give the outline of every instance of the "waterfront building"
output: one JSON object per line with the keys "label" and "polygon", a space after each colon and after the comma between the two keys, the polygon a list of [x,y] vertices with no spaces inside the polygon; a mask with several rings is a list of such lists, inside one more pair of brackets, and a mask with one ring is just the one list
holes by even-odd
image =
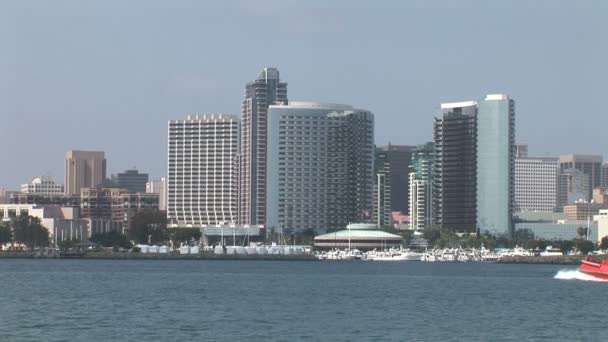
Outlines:
{"label": "waterfront building", "polygon": [[409,192],[409,185],[408,174],[409,166],[415,146],[397,145],[388,144],[390,145],[376,148],[374,159],[374,203],[373,219],[379,226],[392,225],[391,218],[393,212],[399,212],[407,214],[409,210],[408,196]]}
{"label": "waterfront building", "polygon": [[235,222],[237,211],[237,186],[236,163],[239,122],[237,117],[224,114],[189,115],[185,120],[173,120],[169,121],[167,196],[167,217],[169,223],[181,225],[192,225],[215,224],[221,222]]}
{"label": "waterfront building", "polygon": [[559,167],[557,158],[522,158],[515,158],[514,211],[555,211],[558,206],[558,175]]}
{"label": "waterfront building", "polygon": [[167,182],[166,177],[161,177],[160,180],[146,182],[146,193],[155,193],[159,195],[159,210],[163,211],[167,211]]}
{"label": "waterfront building", "polygon": [[137,212],[148,209],[153,210],[158,210],[159,198],[157,194],[136,193],[134,194],[125,189],[115,188],[81,188],[80,216],[89,220],[93,223],[90,229],[91,234],[104,233],[111,231],[118,231],[124,234],[128,230],[132,218]]}
{"label": "waterfront building", "polygon": [[602,186],[602,156],[596,155],[568,154],[570,155],[563,155],[559,157],[560,167],[560,171],[564,171],[570,169],[574,169],[582,171],[586,175],[588,176],[585,198],[588,200],[591,196],[592,189],[596,187]]}
{"label": "waterfront building", "polygon": [[558,196],[560,209],[561,208],[566,205],[581,201],[589,201],[591,192],[589,188],[589,175],[578,169],[571,168],[560,171],[558,178]]}
{"label": "waterfront building", "polygon": [[344,249],[349,248],[363,250],[367,250],[393,248],[399,248],[403,240],[402,236],[386,232],[379,230],[376,224],[353,223],[346,226],[346,229],[330,233],[315,236],[314,241],[315,248],[320,249]]}
{"label": "waterfront building", "polygon": [[0,204],[0,221],[9,221],[17,218],[20,216],[31,216],[39,219],[42,226],[48,230],[50,239],[55,245],[59,242],[66,240],[85,240],[91,236],[89,231],[90,223],[89,221],[80,217],[78,208],[72,207],[66,207],[59,205],[18,204]]}
{"label": "waterfront building", "polygon": [[588,221],[586,217],[584,220],[573,220],[568,218],[568,215],[562,212],[538,212],[528,211],[526,212],[517,212],[514,217],[515,225],[515,230],[527,230],[533,234],[535,239],[552,240],[558,241],[565,240],[580,239],[579,228],[586,228],[589,224],[589,231],[588,238],[594,242],[598,241],[598,224],[592,220]]}
{"label": "waterfront building", "polygon": [[255,80],[247,84],[245,90],[245,97],[242,103],[238,168],[238,222],[242,224],[265,224],[266,220],[267,158],[267,122],[268,106],[277,103],[287,104],[287,83],[280,81],[279,72],[276,68],[264,68]]}
{"label": "waterfront building", "polygon": [[410,167],[409,180],[409,203],[410,229],[415,230],[424,229],[432,224],[432,219],[433,215],[432,208],[432,182],[433,154],[434,146],[432,142],[417,146],[415,151],[412,156]]}
{"label": "waterfront building", "polygon": [[65,168],[65,192],[67,196],[75,195],[79,195],[82,188],[87,187],[96,187],[102,184],[106,177],[106,164],[105,153],[100,151],[83,151],[71,150],[66,153]]}
{"label": "waterfront building", "polygon": [[443,229],[462,232],[474,232],[476,228],[476,207],[477,185],[476,171],[477,165],[477,103],[473,101],[456,103],[442,103],[440,114],[434,118],[434,140],[432,189],[433,217],[433,222]]}
{"label": "waterfront building", "polygon": [[[582,237],[578,234],[579,227],[587,228],[587,220],[581,221],[563,220],[565,221],[553,222],[525,222],[515,223],[515,230],[527,230],[533,234],[535,239],[544,240],[561,241],[579,239]],[[589,240],[595,243],[598,242],[598,226],[597,222],[589,222]]]}
{"label": "waterfront building", "polygon": [[288,105],[273,105],[268,108],[268,177],[267,228],[272,229],[281,229],[285,231],[311,229],[321,233],[329,228],[345,227],[349,222],[359,222],[371,219],[373,179],[373,114],[366,110],[356,109],[351,106],[305,102],[293,102]]}
{"label": "waterfront building", "polygon": [[24,193],[37,195],[45,197],[59,197],[64,196],[65,192],[64,190],[64,186],[55,182],[52,178],[48,177],[41,176],[33,179],[31,183],[21,184],[21,192]]}
{"label": "waterfront building", "polygon": [[140,173],[135,169],[132,170],[127,170],[122,173],[118,173],[115,178],[115,181],[119,187],[127,190],[132,193],[146,193],[146,184],[149,179],[149,175],[146,173]]}
{"label": "waterfront building", "polygon": [[488,233],[498,236],[512,236],[512,221],[514,185],[515,131],[515,114],[514,101],[504,94],[492,94],[486,96],[484,100],[441,104],[441,112],[434,120],[433,209],[434,223],[445,229],[456,231]]}
{"label": "waterfront building", "polygon": [[598,241],[600,241],[601,243],[602,238],[608,236],[608,209],[602,209],[604,210],[600,210],[598,214],[594,216],[594,220],[597,221],[598,225],[597,232],[598,230]]}
{"label": "waterfront building", "polygon": [[489,95],[483,100],[478,102],[477,125],[477,184],[476,209],[477,228],[480,233],[487,232],[496,236],[512,236],[512,223],[514,184],[515,132],[515,103],[509,96],[502,94]]}

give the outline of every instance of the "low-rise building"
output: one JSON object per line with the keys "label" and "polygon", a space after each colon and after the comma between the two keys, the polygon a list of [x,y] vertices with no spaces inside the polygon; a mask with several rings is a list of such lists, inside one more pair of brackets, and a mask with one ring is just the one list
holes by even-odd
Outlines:
{"label": "low-rise building", "polygon": [[21,204],[0,204],[0,219],[3,221],[9,221],[24,215],[34,217],[40,219],[41,225],[48,230],[51,241],[55,246],[59,241],[70,240],[82,240],[90,237],[90,221],[80,218],[78,208],[55,205]]}
{"label": "low-rise building", "polygon": [[597,227],[598,235],[598,241],[602,241],[600,240],[608,235],[608,209],[604,209],[599,211],[598,215],[594,215],[594,220],[597,221],[598,229]]}
{"label": "low-rise building", "polygon": [[104,233],[110,231],[119,231],[123,234],[128,229],[132,216],[140,210],[149,209],[158,209],[159,203],[159,195],[155,193],[130,193],[127,189],[115,188],[83,188],[81,191],[81,201],[80,205],[81,213],[81,217],[89,219],[92,223],[91,234]]}
{"label": "low-rise building", "polygon": [[363,250],[382,249],[400,246],[403,240],[402,236],[379,230],[377,224],[354,223],[356,224],[348,224],[347,229],[325,234],[319,235],[314,238],[314,242],[315,248],[324,249],[332,249],[336,248],[340,249],[349,248]]}
{"label": "low-rise building", "polygon": [[64,194],[64,186],[61,184],[55,182],[52,178],[48,177],[41,176],[33,179],[31,183],[21,184],[21,193],[33,194],[42,196],[47,197],[62,197]]}

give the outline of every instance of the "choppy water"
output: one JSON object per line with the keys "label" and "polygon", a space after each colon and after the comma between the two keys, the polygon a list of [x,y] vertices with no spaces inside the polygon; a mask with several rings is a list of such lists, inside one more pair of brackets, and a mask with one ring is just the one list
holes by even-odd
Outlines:
{"label": "choppy water", "polygon": [[580,280],[570,274],[576,268],[545,265],[454,264],[430,263],[203,261],[0,260],[0,341],[416,341],[473,341],[574,340],[605,341],[608,284]]}

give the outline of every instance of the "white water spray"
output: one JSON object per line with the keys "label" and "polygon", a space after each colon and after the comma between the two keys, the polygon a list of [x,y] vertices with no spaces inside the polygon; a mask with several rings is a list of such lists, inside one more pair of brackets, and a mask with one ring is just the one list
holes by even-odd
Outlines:
{"label": "white water spray", "polygon": [[567,270],[562,270],[558,271],[556,275],[555,274],[554,279],[571,280],[593,281],[600,282],[608,282],[608,280],[607,279],[603,279],[597,278],[579,271],[578,270],[566,269]]}

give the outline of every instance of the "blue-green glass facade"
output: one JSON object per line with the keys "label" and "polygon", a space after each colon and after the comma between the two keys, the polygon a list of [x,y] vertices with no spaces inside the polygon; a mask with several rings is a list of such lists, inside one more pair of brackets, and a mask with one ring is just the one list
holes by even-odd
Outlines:
{"label": "blue-green glass facade", "polygon": [[487,232],[496,236],[511,236],[513,227],[512,222],[512,210],[514,189],[515,121],[514,102],[505,95],[488,95],[485,100],[478,102],[477,129],[477,228],[480,233]]}

